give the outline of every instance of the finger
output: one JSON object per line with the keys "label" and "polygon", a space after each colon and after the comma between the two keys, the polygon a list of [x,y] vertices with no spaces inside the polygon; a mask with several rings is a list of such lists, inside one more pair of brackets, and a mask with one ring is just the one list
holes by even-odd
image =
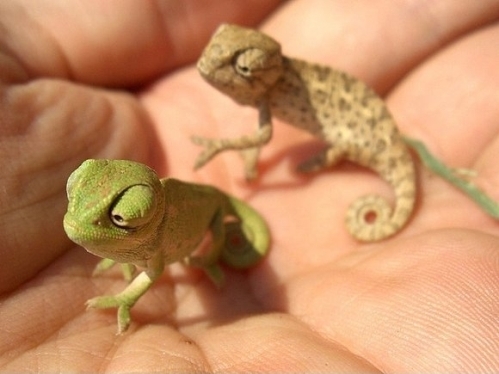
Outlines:
{"label": "finger", "polygon": [[443,153],[443,160],[452,160],[452,165],[458,167],[469,167],[471,160],[475,160],[484,152],[484,148],[496,138],[499,130],[499,108],[496,104],[499,99],[499,74],[496,67],[499,63],[499,53],[497,47],[497,40],[499,36],[499,27],[495,25],[473,33],[445,47],[433,58],[424,63],[401,83],[390,97],[390,103],[394,109],[394,113],[401,123],[410,123],[413,136],[420,138],[427,137],[436,143],[429,147]]}
{"label": "finger", "polygon": [[0,90],[0,109],[3,119],[0,129],[0,175],[2,187],[0,191],[0,256],[3,260],[0,264],[0,292],[14,287],[36,274],[68,248],[70,243],[62,228],[62,218],[66,208],[65,184],[70,173],[86,158],[124,158],[146,160],[151,154],[150,148],[156,149],[148,124],[148,119],[134,99],[124,94],[114,94],[55,80],[40,80],[24,85],[3,86]]}
{"label": "finger", "polygon": [[[288,2],[276,16],[266,25],[265,30],[282,43],[285,54],[295,57],[312,58],[317,62],[324,63],[349,72],[369,83],[379,92],[386,92],[411,69],[446,44],[470,32],[496,20],[499,14],[499,2],[492,0],[476,2],[457,2],[453,0],[445,0],[437,2],[419,1],[403,1],[399,2],[385,1],[336,1],[322,2],[321,6],[311,7],[308,0]],[[296,19],[301,19],[297,29]]]}
{"label": "finger", "polygon": [[340,263],[322,266],[307,274],[302,272],[291,280],[285,290],[279,290],[286,295],[285,307],[289,306],[291,313],[308,323],[320,334],[337,342],[347,350],[359,353],[367,361],[388,372],[398,372],[410,370],[421,372],[441,371],[450,372],[455,371],[476,372],[487,366],[492,372],[498,369],[496,337],[499,332],[497,317],[499,302],[493,291],[497,288],[497,274],[499,270],[497,237],[460,230],[443,230],[409,239],[404,242],[388,242],[370,252],[358,253],[346,258]]}
{"label": "finger", "polygon": [[[160,150],[151,131],[150,119],[137,102],[129,95],[88,88],[59,81],[38,79],[28,84],[13,86],[3,86],[1,108],[4,115],[0,135],[0,153],[3,173],[2,188],[0,192],[0,235],[4,240],[0,253],[4,261],[0,273],[0,291],[10,289],[31,277],[65,250],[69,243],[62,230],[61,222],[66,204],[64,186],[69,173],[85,159],[91,157],[106,157],[142,160],[156,158],[151,154]],[[220,17],[254,23],[271,7],[272,2],[254,1],[235,3],[221,0],[207,3],[202,7],[192,6],[191,2],[163,1],[138,2],[122,0],[113,2],[85,1],[78,4],[63,1],[43,2],[0,2],[1,44],[5,46],[0,54],[0,79],[7,83],[26,83],[31,79],[44,76],[66,78],[83,82],[110,85],[136,84],[166,69],[189,60],[196,51],[195,40],[211,32],[210,27]],[[196,27],[186,27],[188,18]],[[253,5],[254,12],[247,11]]]}
{"label": "finger", "polygon": [[26,0],[15,3],[0,2],[1,27],[8,32],[8,50],[20,61],[29,77],[54,76],[94,84],[119,86],[138,85],[174,67],[193,61],[217,24],[223,20],[254,25],[277,5],[279,1],[257,0],[238,2],[223,0],[204,2],[193,0],[180,1],[174,0],[140,1],[128,0],[67,2],[63,0],[33,2]]}

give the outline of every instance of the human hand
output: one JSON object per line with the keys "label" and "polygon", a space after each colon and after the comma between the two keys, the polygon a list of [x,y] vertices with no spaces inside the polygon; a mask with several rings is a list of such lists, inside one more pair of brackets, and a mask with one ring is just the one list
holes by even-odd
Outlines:
{"label": "human hand", "polygon": [[[191,64],[219,22],[255,24],[277,4],[238,3],[238,16],[232,16],[224,1],[214,2],[206,9],[193,8],[184,17],[174,16],[170,3],[119,2],[104,9],[100,2],[50,6],[38,2],[20,13],[21,1],[0,3],[0,16],[4,31],[2,55],[2,120],[0,135],[2,244],[1,361],[5,371],[35,370],[94,371],[325,371],[497,371],[499,321],[497,235],[496,223],[453,187],[421,170],[419,204],[409,225],[392,239],[373,244],[357,244],[346,232],[343,218],[349,203],[366,192],[391,193],[383,182],[351,165],[309,178],[299,176],[292,170],[317,144],[307,143],[308,135],[285,125],[277,125],[271,143],[262,150],[260,182],[248,186],[243,180],[241,159],[231,153],[222,155],[198,173],[191,170],[199,149],[190,142],[190,135],[235,135],[255,127],[256,113],[250,108],[241,108],[203,82]],[[285,54],[338,67],[363,79],[385,96],[403,133],[424,141],[432,152],[453,166],[472,168],[478,172],[477,182],[498,200],[494,190],[499,110],[496,105],[497,27],[492,23],[499,9],[476,2],[450,2],[437,9],[422,1],[405,4],[331,1],[311,6],[311,1],[290,1],[269,16],[262,29],[283,44]],[[91,158],[129,158],[150,164],[162,175],[215,185],[250,202],[269,221],[273,242],[269,256],[260,266],[246,273],[227,271],[228,286],[219,293],[200,272],[175,265],[132,310],[134,322],[126,335],[115,337],[115,313],[84,310],[84,301],[96,295],[116,293],[125,286],[120,276],[89,277],[97,259],[69,242],[62,230],[62,216],[67,205],[64,189],[67,177],[84,159]]]}

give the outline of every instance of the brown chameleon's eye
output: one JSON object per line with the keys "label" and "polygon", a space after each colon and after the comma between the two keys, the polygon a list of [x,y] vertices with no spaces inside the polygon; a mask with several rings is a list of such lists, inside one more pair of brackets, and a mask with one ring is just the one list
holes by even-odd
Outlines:
{"label": "brown chameleon's eye", "polygon": [[238,74],[244,77],[250,77],[252,73],[252,65],[254,62],[254,53],[252,53],[252,50],[246,50],[236,56],[233,64],[235,69]]}
{"label": "brown chameleon's eye", "polygon": [[269,86],[275,83],[282,73],[282,56],[278,53],[272,53],[268,51],[257,48],[249,48],[237,54],[232,62],[233,68],[239,76],[247,80],[258,81],[263,83],[265,86]]}
{"label": "brown chameleon's eye", "polygon": [[245,76],[249,76],[250,74],[250,68],[247,66],[242,65],[238,64],[237,63],[236,68],[237,72],[241,75]]}
{"label": "brown chameleon's eye", "polygon": [[127,189],[120,195],[116,199],[109,213],[109,217],[112,223],[119,228],[130,229],[135,229],[148,223],[155,213],[156,207],[156,202],[153,189],[148,185],[133,185]]}

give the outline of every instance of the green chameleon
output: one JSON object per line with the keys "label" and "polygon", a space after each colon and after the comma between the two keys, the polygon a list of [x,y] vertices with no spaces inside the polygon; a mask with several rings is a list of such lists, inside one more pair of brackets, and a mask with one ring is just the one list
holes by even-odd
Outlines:
{"label": "green chameleon", "polygon": [[[220,260],[230,267],[242,269],[255,265],[267,252],[269,245],[269,232],[266,224],[260,215],[245,203],[211,186],[187,183],[171,178],[160,179],[152,169],[140,163],[122,160],[87,160],[70,175],[67,183],[68,209],[64,219],[64,228],[70,239],[95,255],[104,258],[96,267],[96,272],[107,270],[116,263],[123,263],[123,274],[131,283],[118,295],[96,297],[87,301],[88,308],[118,308],[118,333],[125,332],[130,323],[130,309],[162,273],[166,265],[179,261],[201,268],[219,288],[224,282],[224,275],[219,264]],[[210,250],[200,256],[194,253],[209,229],[213,235]],[[131,280],[136,266],[144,267],[144,271]]]}

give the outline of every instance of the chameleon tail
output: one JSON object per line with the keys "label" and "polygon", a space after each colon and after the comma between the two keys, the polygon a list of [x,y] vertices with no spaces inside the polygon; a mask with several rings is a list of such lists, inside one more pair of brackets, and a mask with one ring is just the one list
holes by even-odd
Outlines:
{"label": "chameleon tail", "polygon": [[401,162],[390,167],[386,166],[387,162],[384,167],[377,171],[394,189],[396,201],[393,209],[385,198],[375,195],[368,195],[360,198],[353,202],[348,209],[346,217],[346,222],[347,228],[351,235],[360,241],[375,241],[384,239],[398,232],[407,222],[410,217],[414,207],[416,195],[415,169],[409,152],[406,147],[402,148]]}
{"label": "chameleon tail", "polygon": [[239,220],[226,223],[226,243],[225,248],[222,253],[222,258],[225,263],[234,268],[247,268],[252,266],[259,262],[266,254],[269,248],[270,240],[270,235],[268,227],[266,223],[260,215],[252,207],[235,197],[229,196],[230,203]]}

